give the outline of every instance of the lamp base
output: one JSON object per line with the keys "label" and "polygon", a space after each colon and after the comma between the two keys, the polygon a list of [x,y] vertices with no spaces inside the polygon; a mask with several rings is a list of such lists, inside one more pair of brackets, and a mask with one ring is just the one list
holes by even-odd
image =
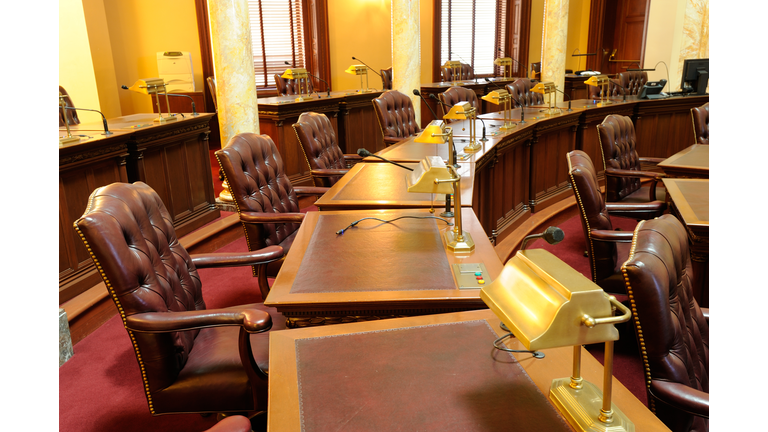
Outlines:
{"label": "lamp base", "polygon": [[515,123],[509,122],[507,122],[498,129],[503,131],[506,130],[510,130],[516,127],[517,126]]}
{"label": "lamp base", "polygon": [[563,109],[557,108],[548,108],[548,109],[544,111],[544,114],[549,116],[554,115],[561,114],[562,110]]}
{"label": "lamp base", "polygon": [[153,121],[157,123],[165,123],[175,121],[177,120],[177,118],[172,116],[164,117],[162,115],[159,117],[154,119]]}
{"label": "lamp base", "polygon": [[369,89],[361,89],[356,91],[359,93],[370,93],[373,91]]}
{"label": "lamp base", "polygon": [[575,430],[585,432],[635,432],[634,424],[614,404],[610,405],[613,412],[611,423],[604,423],[597,418],[601,415],[602,402],[602,392],[592,383],[584,381],[581,389],[570,388],[571,378],[562,378],[553,380],[550,390],[549,398],[568,422]]}
{"label": "lamp base", "polygon": [[60,145],[75,142],[77,142],[81,140],[81,138],[77,136],[69,136],[67,137],[60,137],[59,141]]}
{"label": "lamp base", "polygon": [[295,102],[309,101],[313,99],[309,96],[303,97],[305,96],[300,96],[295,99]]}
{"label": "lamp base", "polygon": [[462,230],[463,241],[459,242],[457,238],[456,234],[452,229],[445,232],[445,237],[447,248],[455,253],[466,253],[470,252],[475,249],[475,244],[468,232]]}
{"label": "lamp base", "polygon": [[468,145],[463,148],[464,153],[472,153],[480,151],[483,147],[475,141],[471,141]]}

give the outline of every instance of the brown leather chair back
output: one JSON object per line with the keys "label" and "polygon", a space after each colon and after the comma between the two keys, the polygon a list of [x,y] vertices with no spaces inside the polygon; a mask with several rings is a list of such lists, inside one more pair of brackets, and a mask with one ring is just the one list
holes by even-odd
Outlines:
{"label": "brown leather chair back", "polygon": [[[543,94],[529,91],[537,84],[526,78],[519,78],[512,83],[505,86],[508,92],[516,99],[525,106],[539,105],[544,103],[544,99]],[[521,106],[513,99],[511,103],[512,109]]]}
{"label": "brown leather chair back", "polygon": [[415,119],[415,113],[412,101],[408,96],[396,90],[388,90],[372,101],[384,138],[386,144],[389,138],[390,144],[397,140],[401,140],[412,135],[418,134],[421,130]]}
{"label": "brown leather chair back", "polygon": [[[69,119],[69,126],[80,124],[80,121],[76,110],[65,110],[59,107],[59,127],[63,127],[66,126],[66,119]],[[63,87],[59,85],[59,92],[64,96],[64,100],[69,107],[73,107],[75,106],[72,101],[71,98]]]}
{"label": "brown leather chair back", "polygon": [[291,95],[298,95],[301,93],[306,95],[314,92],[314,88],[310,78],[292,79],[283,79],[280,74],[275,74],[274,78],[279,96],[280,95],[284,96]]}
{"label": "brown leather chair back", "polygon": [[461,102],[470,102],[475,109],[477,109],[477,115],[481,114],[480,108],[481,106],[478,100],[476,93],[472,90],[462,87],[452,87],[437,96],[444,103],[439,105],[444,116],[450,109],[449,107]]}
{"label": "brown leather chair back", "polygon": [[[343,153],[338,145],[337,137],[330,121],[325,114],[306,112],[299,116],[297,123],[293,124],[293,128],[296,134],[310,169],[347,169],[347,164]],[[314,186],[329,187],[336,183],[341,177],[313,177]]]}
{"label": "brown leather chair back", "polygon": [[[612,81],[610,81],[606,87],[607,93],[606,97],[611,97],[622,96],[624,92],[623,88],[618,84]],[[588,93],[588,99],[599,99],[603,97],[603,86],[595,86],[587,85]]]}
{"label": "brown leather chair back", "polygon": [[[612,168],[626,170],[641,170],[639,156],[636,150],[636,137],[634,125],[630,117],[618,115],[608,115],[601,124],[597,126],[599,139],[602,151],[604,168]],[[641,187],[640,177],[628,177],[606,176],[606,201],[611,202],[617,202],[636,191]]]}
{"label": "brown leather chair back", "polygon": [[206,82],[210,92],[214,106],[217,112],[217,102],[216,85],[216,81],[215,77],[211,76],[210,76],[206,78]]}
{"label": "brown leather chair back", "polygon": [[[256,394],[238,355],[237,329],[221,327],[180,331],[136,331],[128,329],[136,324],[137,314],[157,313],[171,316],[171,312],[201,311],[206,309],[200,278],[191,258],[176,236],[171,216],[155,191],[144,183],[115,183],[97,189],[90,195],[85,213],[74,224],[102,277],[131,339],[140,369],[151,413],[250,411],[256,408]],[[232,349],[231,363],[218,362],[207,374],[189,373],[185,367],[192,356],[198,359],[191,351],[199,343],[199,350],[211,350],[208,342],[225,331],[231,331],[233,345],[215,345],[218,350]],[[207,389],[205,397],[190,394],[190,388],[203,386]],[[219,355],[208,355],[209,360],[222,359]],[[199,371],[195,362],[190,368]],[[146,323],[158,321],[147,318]]]}
{"label": "brown leather chair back", "polygon": [[643,87],[648,81],[647,72],[635,71],[619,72],[619,82],[627,95],[636,95],[640,93]]}
{"label": "brown leather chair back", "polygon": [[380,70],[382,82],[382,89],[385,90],[390,90],[392,89],[393,71],[392,67],[389,68]]}
{"label": "brown leather chair back", "polygon": [[598,183],[597,173],[589,156],[581,150],[575,150],[567,153],[567,158],[569,174],[568,179],[574,191],[579,209],[586,242],[587,250],[590,259],[592,278],[593,282],[598,283],[616,273],[618,262],[617,246],[614,242],[593,240],[591,234],[593,230],[613,230],[611,219]]}
{"label": "brown leather chair back", "polygon": [[636,332],[645,370],[649,406],[662,421],[673,431],[708,431],[708,419],[690,414],[696,410],[674,409],[667,401],[682,401],[677,406],[685,406],[695,400],[697,391],[708,393],[709,381],[708,324],[692,294],[692,270],[688,239],[685,227],[672,215],[667,214],[655,219],[640,222],[636,229],[629,258],[622,267],[631,304]]}
{"label": "brown leather chair back", "polygon": [[[238,212],[275,213],[300,212],[297,196],[284,168],[282,159],[270,136],[251,133],[242,133],[234,136],[225,147],[215,153],[223,171]],[[300,225],[299,223],[277,223],[275,224],[244,224],[249,250],[255,250],[272,245],[281,245],[287,253],[290,247],[283,242],[293,237]]]}
{"label": "brown leather chair back", "polygon": [[[458,81],[463,81],[474,80],[475,78],[473,69],[471,65],[463,63],[461,63],[461,67],[459,71],[459,76],[455,79]],[[453,73],[453,68],[441,67],[442,77],[443,75],[443,81],[449,82],[454,80]]]}
{"label": "brown leather chair back", "polygon": [[708,128],[709,116],[709,104],[708,102],[699,107],[695,107],[691,109],[695,139],[696,144],[708,144],[708,140],[709,132]]}

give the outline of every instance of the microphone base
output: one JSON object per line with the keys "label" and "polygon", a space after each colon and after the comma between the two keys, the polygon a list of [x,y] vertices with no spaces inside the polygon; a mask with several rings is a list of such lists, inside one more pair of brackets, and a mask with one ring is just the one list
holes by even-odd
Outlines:
{"label": "microphone base", "polygon": [[445,211],[441,213],[440,216],[446,218],[450,218],[454,217],[454,213],[451,211]]}
{"label": "microphone base", "polygon": [[475,249],[475,244],[468,232],[462,230],[461,239],[459,237],[453,230],[450,230],[445,232],[446,247],[451,251],[455,253],[466,253],[470,252]]}

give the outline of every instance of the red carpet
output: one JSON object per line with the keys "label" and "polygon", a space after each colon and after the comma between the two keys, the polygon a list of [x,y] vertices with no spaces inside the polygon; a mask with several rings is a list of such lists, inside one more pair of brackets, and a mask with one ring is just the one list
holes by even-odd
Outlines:
{"label": "red carpet", "polygon": [[[64,431],[189,431],[203,431],[215,424],[215,416],[203,417],[197,414],[152,416],[149,412],[134,352],[120,319],[117,315],[74,347],[74,356],[59,369],[59,430]],[[209,309],[261,301],[256,279],[252,278],[250,266],[226,269],[205,269],[199,271],[203,286],[204,298]],[[642,366],[637,352],[636,343],[630,327],[628,332],[622,330],[622,338],[616,343],[614,375],[645,404],[646,398]],[[539,240],[528,246],[546,248],[589,278],[589,262],[583,255],[585,245],[580,220],[576,216],[560,226],[566,234],[562,243],[553,246]],[[247,251],[246,241],[241,238],[218,251]],[[627,219],[615,218],[614,225],[628,231],[634,228],[635,222]],[[602,360],[602,344],[587,347],[598,360]]]}

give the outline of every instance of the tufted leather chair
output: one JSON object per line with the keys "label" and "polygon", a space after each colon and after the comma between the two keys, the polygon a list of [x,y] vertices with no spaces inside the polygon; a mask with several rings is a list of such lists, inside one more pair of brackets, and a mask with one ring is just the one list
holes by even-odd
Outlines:
{"label": "tufted leather chair", "polygon": [[283,79],[280,74],[275,74],[274,77],[277,89],[279,95],[283,96],[300,94],[299,82],[301,86],[301,92],[304,94],[310,94],[314,92],[314,88],[310,78],[292,79]]}
{"label": "tufted leather chair", "polygon": [[[618,84],[610,80],[607,87],[608,97],[615,97],[624,95],[624,89]],[[599,99],[602,97],[603,87],[601,86],[595,86],[587,85],[588,93],[588,99]]]}
{"label": "tufted leather chair", "polygon": [[374,98],[372,101],[382,131],[384,142],[387,146],[397,143],[413,135],[417,135],[421,130],[415,118],[415,113],[412,101],[408,96],[396,90],[390,90],[381,94],[378,98]]}
{"label": "tufted leather chair", "polygon": [[392,67],[380,70],[382,81],[382,89],[386,91],[392,89],[393,76],[393,68]]}
{"label": "tufted leather chair", "polygon": [[[298,197],[304,195],[322,195],[328,188],[308,187],[293,187],[284,169],[281,157],[273,141],[269,136],[250,133],[240,133],[231,138],[227,146],[215,152],[216,157],[224,173],[243,226],[249,250],[258,250],[271,245],[279,245],[288,254],[304,215],[299,210]],[[282,265],[282,261],[276,261],[267,266],[267,275],[276,275]],[[260,270],[253,266],[254,276],[261,276]]]}
{"label": "tufted leather chair", "polygon": [[[65,110],[59,107],[59,127],[63,127],[66,126],[66,122],[65,118],[69,120],[69,126],[80,124],[79,118],[77,115],[77,111],[73,110]],[[59,85],[59,92],[65,97],[64,99],[68,107],[73,107],[75,106],[72,101],[71,98],[63,87]]]}
{"label": "tufted leather chair", "polygon": [[[461,63],[461,67],[459,73],[459,77],[455,80],[460,81],[466,81],[475,80],[474,71],[471,65],[463,63]],[[450,82],[454,80],[453,75],[453,68],[441,67],[441,71],[444,82]]]}
{"label": "tufted leather chair", "polygon": [[481,105],[478,100],[476,93],[472,90],[462,87],[452,87],[440,94],[438,96],[442,104],[440,104],[441,111],[443,116],[447,113],[451,106],[461,102],[470,102],[475,109],[477,109],[477,114],[480,114]]}
{"label": "tufted leather chair", "polygon": [[210,310],[206,308],[197,268],[253,265],[261,267],[284,256],[281,247],[274,246],[247,253],[213,253],[190,256],[176,237],[169,213],[157,194],[146,184],[138,182],[133,184],[116,183],[96,189],[89,198],[85,213],[74,224],[119,311],[120,316],[131,340],[139,364],[150,411],[153,415],[176,413],[249,412],[265,409],[267,401],[268,337],[266,333],[273,325],[269,310],[260,303]]}
{"label": "tufted leather chair", "polygon": [[306,112],[299,116],[297,123],[293,124],[293,128],[300,143],[304,155],[310,168],[310,172],[315,186],[326,187],[332,187],[349,169],[348,161],[360,162],[362,158],[356,154],[343,154],[337,142],[337,137],[330,121],[325,114]]}
{"label": "tufted leather chair", "polygon": [[696,144],[708,144],[709,138],[709,130],[708,126],[709,120],[709,104],[708,102],[699,107],[695,107],[691,109],[695,140]]}
{"label": "tufted leather chair", "polygon": [[709,431],[709,371],[708,310],[700,309],[692,293],[692,267],[686,228],[672,215],[667,214],[657,219],[640,222],[635,231],[632,249],[622,269],[630,299],[636,333],[645,369],[649,408],[674,432]]}
{"label": "tufted leather chair", "polygon": [[521,102],[525,106],[539,105],[544,103],[544,99],[543,94],[529,91],[537,84],[526,78],[519,78],[512,83],[505,86],[507,90],[514,98],[511,103],[512,109],[520,106],[514,99]]}
{"label": "tufted leather chair", "polygon": [[[642,171],[641,162],[658,163],[664,160],[663,158],[655,158],[639,157],[636,150],[636,136],[634,126],[630,117],[618,115],[608,115],[601,124],[597,125],[599,142],[601,146],[606,179],[606,201],[611,202],[619,202],[636,203],[660,200],[664,201],[667,196],[663,187],[657,189],[657,184],[665,174],[658,172]],[[652,179],[650,186],[642,186],[640,177]],[[661,214],[649,214],[641,219],[648,219]]]}
{"label": "tufted leather chair", "polygon": [[597,173],[589,156],[581,150],[574,150],[567,154],[569,180],[578,204],[585,237],[593,282],[608,292],[625,293],[624,284],[618,269],[627,255],[627,247],[616,243],[629,243],[632,238],[632,233],[614,231],[610,215],[638,219],[646,213],[656,210],[660,215],[667,206],[663,202],[636,204],[606,203],[598,184]]}
{"label": "tufted leather chair", "polygon": [[217,102],[216,85],[216,81],[215,77],[211,76],[210,76],[206,78],[206,82],[210,92],[212,96],[212,99],[214,106],[217,112]]}
{"label": "tufted leather chair", "polygon": [[636,95],[640,93],[643,87],[648,81],[647,72],[635,71],[619,72],[619,82],[627,95]]}

